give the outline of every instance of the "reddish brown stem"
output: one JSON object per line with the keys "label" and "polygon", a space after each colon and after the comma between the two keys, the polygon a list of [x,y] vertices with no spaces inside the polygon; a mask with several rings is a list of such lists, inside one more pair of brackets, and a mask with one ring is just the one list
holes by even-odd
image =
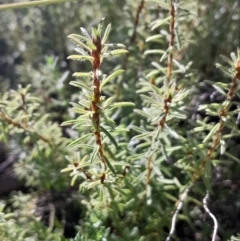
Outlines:
{"label": "reddish brown stem", "polygon": [[[98,73],[100,66],[101,62],[100,58],[102,48],[100,36],[95,39],[93,39],[93,45],[94,43],[96,49],[91,51],[93,52],[91,54],[93,58],[92,66],[93,72],[93,78],[94,94],[93,99],[91,105],[91,110],[93,114],[91,118],[94,126],[94,132],[95,140],[99,148],[98,151],[101,163],[102,163],[104,167],[105,172],[107,168],[104,156],[103,147],[101,139],[100,124],[100,107],[99,109],[101,93],[100,86],[100,81],[98,77]],[[104,173],[101,178],[101,183],[104,183],[105,177]]]}
{"label": "reddish brown stem", "polygon": [[147,171],[146,176],[146,185],[148,186],[150,182],[150,177],[152,169],[151,166],[151,158],[153,157],[149,156],[147,159],[146,168]]}

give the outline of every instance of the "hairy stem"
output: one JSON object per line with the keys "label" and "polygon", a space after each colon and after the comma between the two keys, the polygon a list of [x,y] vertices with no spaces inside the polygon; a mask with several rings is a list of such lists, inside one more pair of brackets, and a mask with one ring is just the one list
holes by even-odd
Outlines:
{"label": "hairy stem", "polygon": [[[101,62],[100,57],[101,52],[102,48],[100,36],[95,39],[93,39],[93,44],[95,45],[96,49],[91,51],[93,52],[91,54],[93,58],[92,66],[93,72],[93,78],[94,94],[93,99],[91,105],[91,110],[93,114],[91,118],[93,123],[95,140],[99,148],[98,147],[98,152],[100,159],[100,160],[103,165],[103,168],[105,172],[107,168],[106,163],[104,156],[103,145],[102,146],[100,127],[100,107],[99,109],[100,103],[101,92],[100,87],[100,81],[98,77],[98,74]],[[104,183],[105,178],[105,174],[104,173],[101,177],[101,183]]]}

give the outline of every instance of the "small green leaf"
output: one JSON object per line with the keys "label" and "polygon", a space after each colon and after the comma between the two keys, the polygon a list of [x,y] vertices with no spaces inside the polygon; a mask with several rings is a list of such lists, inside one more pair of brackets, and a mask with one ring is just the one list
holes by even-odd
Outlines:
{"label": "small green leaf", "polygon": [[113,174],[114,173],[116,176],[116,171],[115,170],[106,156],[104,156],[104,158],[106,162],[107,165]]}
{"label": "small green leaf", "polygon": [[224,90],[216,84],[211,85],[220,93],[225,96],[226,96],[226,94]]}
{"label": "small green leaf", "polygon": [[141,110],[135,109],[134,108],[134,112],[141,115],[142,116],[146,118],[151,118],[152,116],[148,114]]}
{"label": "small green leaf", "polygon": [[162,62],[165,58],[166,60],[167,55],[168,57],[169,51],[169,47],[163,54],[161,58],[160,57],[160,62]]}
{"label": "small green leaf", "polygon": [[82,83],[81,83],[78,81],[71,81],[69,84],[73,86],[81,88],[86,90],[90,92],[92,92],[91,88]]}
{"label": "small green leaf", "polygon": [[70,166],[68,166],[68,167],[61,170],[61,173],[66,172],[68,172],[73,170],[76,168],[72,165]]}
{"label": "small green leaf", "polygon": [[105,18],[102,18],[98,25],[97,31],[97,35],[100,36],[101,36],[101,34],[103,26],[103,22]]}
{"label": "small green leaf", "polygon": [[85,140],[85,139],[91,135],[91,133],[87,133],[89,134],[84,135],[81,137],[72,142],[67,146],[69,147],[73,147]]}
{"label": "small green leaf", "polygon": [[72,125],[77,123],[79,121],[75,120],[67,120],[69,121],[64,121],[63,124],[62,122],[60,126]]}
{"label": "small green leaf", "polygon": [[112,104],[112,103],[115,99],[117,97],[113,96],[111,97],[110,97],[103,102],[103,108],[105,108]]}
{"label": "small green leaf", "polygon": [[226,67],[221,65],[221,64],[216,63],[216,67],[220,69],[226,76],[231,77],[233,76],[233,72],[228,68],[226,68]]}
{"label": "small green leaf", "polygon": [[135,106],[135,104],[131,102],[117,102],[119,103],[115,103],[111,105],[111,108],[122,107],[131,106]]}
{"label": "small green leaf", "polygon": [[110,55],[116,56],[114,55],[119,55],[128,53],[128,51],[124,49],[117,49],[112,51],[111,50]]}
{"label": "small green leaf", "polygon": [[93,61],[93,57],[89,56],[79,55],[71,55],[66,59],[70,59],[78,61],[83,61],[87,60],[91,62]]}
{"label": "small green leaf", "polygon": [[164,36],[160,34],[158,34],[156,35],[151,36],[146,39],[146,42],[153,41],[160,42],[155,40],[158,40]]}
{"label": "small green leaf", "polygon": [[152,49],[154,50],[148,50],[144,52],[144,55],[153,54],[163,54],[167,51],[156,49]]}
{"label": "small green leaf", "polygon": [[92,38],[96,40],[99,36],[97,32],[97,29],[94,27],[92,27]]}
{"label": "small green leaf", "polygon": [[164,19],[155,21],[151,29],[152,31],[157,28],[166,23],[170,20],[171,16],[169,16]]}
{"label": "small green leaf", "polygon": [[90,158],[90,163],[92,163],[96,156],[98,152],[99,148],[99,146],[96,146],[92,153],[91,157]]}
{"label": "small green leaf", "polygon": [[78,173],[74,175],[71,181],[71,185],[72,187],[75,183],[78,176]]}
{"label": "small green leaf", "polygon": [[80,148],[89,149],[93,149],[93,146],[91,145],[83,144],[79,144],[78,147]]}
{"label": "small green leaf", "polygon": [[181,40],[178,33],[177,29],[175,29],[175,38],[177,43],[177,47],[180,52],[181,49]]}
{"label": "small green leaf", "polygon": [[83,35],[89,40],[91,40],[91,38],[86,29],[82,27],[80,27],[80,29]]}
{"label": "small green leaf", "polygon": [[96,180],[98,181],[94,181],[90,183],[87,187],[88,187],[88,189],[92,188],[102,183],[101,182],[100,180]]}
{"label": "small green leaf", "polygon": [[74,113],[80,114],[84,114],[83,115],[87,113],[88,111],[80,107],[75,107],[71,109]]}
{"label": "small green leaf", "polygon": [[72,34],[67,37],[69,38],[76,44],[80,46],[84,49],[88,51],[89,52],[91,52],[91,49],[85,44],[78,39],[79,35],[78,37],[74,37],[77,35],[74,34]]}
{"label": "small green leaf", "polygon": [[89,42],[87,41],[92,40],[90,39],[85,36],[80,35],[76,34],[72,34],[68,36],[70,39],[75,38],[73,39],[78,39],[79,41],[83,41],[82,40],[86,42]]}
{"label": "small green leaf", "polygon": [[100,127],[101,131],[105,133],[106,135],[114,145],[117,149],[118,145],[114,138],[113,137],[106,129],[101,126]]}
{"label": "small green leaf", "polygon": [[207,135],[203,141],[203,143],[206,143],[215,133],[218,129],[218,128],[220,125],[220,123],[217,123],[211,130],[208,135]]}
{"label": "small green leaf", "polygon": [[96,50],[96,46],[91,42],[87,42],[88,47],[92,50]]}
{"label": "small green leaf", "polygon": [[173,138],[178,139],[179,137],[177,133],[177,132],[172,129],[166,124],[164,126],[168,132]]}
{"label": "small green leaf", "polygon": [[111,24],[109,24],[106,29],[101,42],[102,42],[102,45],[104,45],[108,38],[109,34],[111,30]]}
{"label": "small green leaf", "polygon": [[101,86],[101,88],[105,85],[111,80],[124,72],[124,71],[125,70],[122,69],[118,70],[114,72],[102,81],[100,88]]}
{"label": "small green leaf", "polygon": [[129,163],[121,161],[119,162],[114,161],[116,162],[111,162],[112,166],[129,166]]}

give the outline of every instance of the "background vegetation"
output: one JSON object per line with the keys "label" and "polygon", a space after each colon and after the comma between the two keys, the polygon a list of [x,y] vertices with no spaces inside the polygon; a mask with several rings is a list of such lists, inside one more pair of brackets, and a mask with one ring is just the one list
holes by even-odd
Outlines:
{"label": "background vegetation", "polygon": [[[174,13],[169,11],[171,1],[117,0],[81,0],[32,7],[0,10],[0,161],[0,240],[76,240],[166,240],[170,232],[172,219],[179,204],[184,204],[178,215],[173,240],[237,240],[240,232],[239,155],[239,89],[237,79],[239,75],[239,58],[240,34],[239,30],[240,4],[237,0],[174,1]],[[74,45],[67,36],[74,34],[86,36],[80,27],[85,28],[92,37],[91,52],[98,36],[92,29],[102,22],[102,38],[109,22],[112,26],[107,43],[119,44],[106,47],[99,75],[102,79],[117,73],[102,89],[102,98],[99,104],[100,122],[101,128],[96,127],[93,116],[78,119],[93,107],[92,75],[74,74],[80,78],[73,77],[72,73],[94,73],[93,61],[73,61],[67,57],[74,54]],[[99,146],[93,135],[86,135],[97,131],[101,132],[107,170],[100,163]],[[214,224],[202,201],[209,191],[208,207],[218,221],[217,236],[213,235]],[[119,56],[115,56],[115,51],[120,48],[128,50]],[[180,197],[187,189],[188,195],[182,202]],[[19,1],[1,0],[1,4],[14,3]],[[84,107],[79,107],[79,100]]]}

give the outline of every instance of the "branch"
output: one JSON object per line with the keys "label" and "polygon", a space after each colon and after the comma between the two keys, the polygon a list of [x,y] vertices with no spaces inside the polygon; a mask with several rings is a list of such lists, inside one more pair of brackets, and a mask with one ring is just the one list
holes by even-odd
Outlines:
{"label": "branch", "polygon": [[214,224],[214,231],[212,237],[212,241],[215,241],[216,239],[217,232],[218,228],[218,223],[216,218],[210,211],[207,206],[207,202],[209,197],[209,190],[208,192],[207,190],[206,195],[203,200],[203,206],[205,210],[213,220]]}
{"label": "branch", "polygon": [[192,186],[192,184],[190,184],[185,190],[182,195],[177,206],[177,208],[172,218],[171,229],[167,238],[166,241],[170,241],[171,240],[171,236],[174,234],[176,225],[177,216],[179,213],[183,205],[183,203],[187,196]]}
{"label": "branch", "polygon": [[0,112],[0,117],[9,124],[11,124],[16,127],[24,130],[28,132],[29,133],[33,133],[37,135],[37,137],[46,143],[50,146],[51,146],[51,142],[46,138],[35,131],[30,129],[29,128],[29,127],[22,124],[23,123],[16,122],[16,121],[12,119],[1,111]]}

